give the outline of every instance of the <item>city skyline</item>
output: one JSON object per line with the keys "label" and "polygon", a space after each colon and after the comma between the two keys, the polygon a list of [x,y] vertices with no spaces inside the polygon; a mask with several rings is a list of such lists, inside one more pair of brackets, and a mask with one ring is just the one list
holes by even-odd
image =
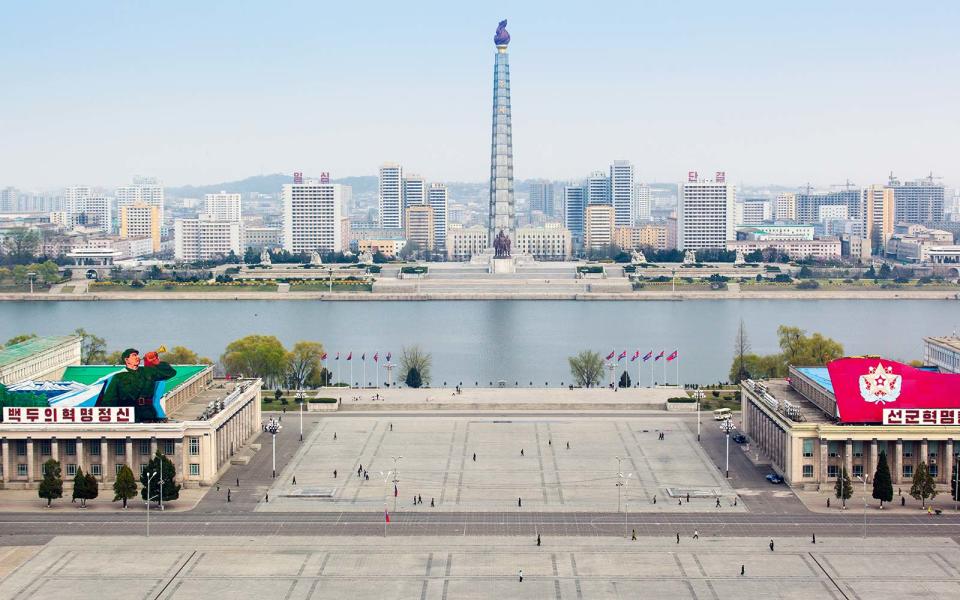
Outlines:
{"label": "city skyline", "polygon": [[[949,5],[889,19],[885,5],[871,4],[871,11],[821,4],[810,7],[623,7],[616,20],[606,11],[574,12],[571,6],[478,8],[429,5],[402,8],[383,5],[360,16],[344,8],[299,6],[276,12],[209,6],[173,10],[144,7],[55,7],[43,3],[12,8],[8,16],[21,26],[0,42],[6,59],[0,70],[13,93],[0,100],[0,110],[9,117],[0,162],[0,184],[37,189],[71,185],[120,185],[139,173],[155,175],[169,186],[241,179],[255,173],[328,171],[345,175],[372,174],[384,159],[416,166],[430,181],[483,181],[488,162],[490,24],[507,17],[514,32],[513,65],[520,82],[511,99],[521,128],[516,129],[516,180],[577,178],[620,158],[635,163],[638,181],[677,181],[688,169],[725,169],[734,181],[800,186],[808,180],[827,186],[849,178],[861,186],[881,182],[890,170],[907,179],[935,172],[949,186],[960,181],[948,147],[960,128],[951,111],[958,90],[939,79],[957,59],[948,25],[958,10]],[[278,43],[267,45],[265,31],[285,30]],[[320,37],[308,28],[331,22]]]}

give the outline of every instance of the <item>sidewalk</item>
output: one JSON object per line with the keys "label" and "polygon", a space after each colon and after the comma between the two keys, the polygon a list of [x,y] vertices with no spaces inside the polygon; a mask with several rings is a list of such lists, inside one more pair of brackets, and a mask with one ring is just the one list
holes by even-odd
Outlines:
{"label": "sidewalk", "polygon": [[[50,508],[46,508],[46,499],[39,498],[37,490],[0,490],[0,512],[39,512],[48,513],[55,512],[64,513],[75,512],[79,513],[94,512],[102,513],[109,512],[145,512],[145,506],[139,495],[139,483],[138,494],[135,498],[128,500],[128,508],[124,511],[122,507],[122,501],[113,502],[114,493],[111,485],[100,490],[98,498],[87,501],[86,508],[81,510],[79,501],[75,503],[71,502],[71,490],[64,489],[63,497],[53,501]],[[181,489],[178,500],[164,502],[164,512],[185,512],[193,509],[211,488],[202,487],[198,488]],[[159,510],[155,505],[151,505],[151,511]]]}

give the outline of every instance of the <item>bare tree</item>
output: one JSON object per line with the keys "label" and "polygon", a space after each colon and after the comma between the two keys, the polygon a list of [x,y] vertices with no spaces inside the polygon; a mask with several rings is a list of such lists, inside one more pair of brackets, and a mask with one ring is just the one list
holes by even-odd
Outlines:
{"label": "bare tree", "polygon": [[407,347],[403,347],[401,351],[400,363],[401,365],[401,380],[406,380],[408,373],[412,370],[416,370],[422,380],[425,384],[430,382],[430,370],[432,363],[432,356],[417,345]]}
{"label": "bare tree", "polygon": [[751,347],[748,337],[743,319],[741,318],[735,338],[734,346],[735,360],[737,364],[737,369],[736,371],[737,379],[736,383],[751,376],[746,367],[746,355],[750,353]]}

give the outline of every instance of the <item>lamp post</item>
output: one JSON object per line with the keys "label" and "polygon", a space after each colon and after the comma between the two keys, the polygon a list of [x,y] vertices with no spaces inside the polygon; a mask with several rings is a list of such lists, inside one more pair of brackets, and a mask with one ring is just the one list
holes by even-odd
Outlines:
{"label": "lamp post", "polygon": [[303,423],[304,401],[304,393],[302,389],[298,389],[296,397],[300,406],[300,441],[303,442]]}
{"label": "lamp post", "polygon": [[867,513],[866,511],[867,507],[866,484],[866,476],[856,476],[863,484],[863,501],[864,505],[863,512],[864,521],[863,526],[863,538],[865,541],[866,535]]}
{"label": "lamp post", "polygon": [[33,271],[28,271],[27,275],[30,281],[30,294],[34,294],[34,281],[37,275],[37,273]]}
{"label": "lamp post", "polygon": [[150,525],[149,508],[149,504],[151,499],[150,494],[150,482],[157,472],[151,472],[148,477],[147,484],[147,488],[146,509],[147,513],[146,524],[146,535],[149,539],[150,533]]}
{"label": "lamp post", "polygon": [[697,397],[697,437],[698,443],[701,439],[701,411],[700,400],[702,392],[699,389],[696,393]]}
{"label": "lamp post", "polygon": [[607,365],[610,375],[610,383],[611,387],[615,387],[616,383],[615,380],[615,376],[616,364],[613,362],[609,362]]}
{"label": "lamp post", "polygon": [[729,453],[730,431],[736,427],[732,423],[729,419],[722,422],[721,429],[726,433],[726,448],[725,471],[725,477],[729,479]]}
{"label": "lamp post", "polygon": [[383,499],[384,509],[384,537],[387,537],[387,485],[390,480],[390,475],[394,472],[390,471],[384,474],[381,470],[380,474],[384,477],[384,495]]}
{"label": "lamp post", "polygon": [[402,456],[396,456],[392,458],[394,462],[395,466],[393,473],[394,476],[393,481],[395,487],[394,500],[394,511],[396,514],[397,506],[397,502],[398,490],[397,486],[399,481],[399,476],[398,464],[399,460],[403,458]]}
{"label": "lamp post", "polygon": [[158,498],[159,510],[164,511],[163,507],[162,490],[164,481],[162,472],[163,464],[160,460],[160,469],[158,473],[158,483],[159,487]]}
{"label": "lamp post", "polygon": [[283,426],[274,418],[271,418],[263,429],[272,435],[272,477],[276,478],[276,436],[278,432]]}
{"label": "lamp post", "polygon": [[621,489],[623,485],[623,475],[621,467],[622,459],[621,457],[615,457],[618,463],[617,474],[618,481],[616,485],[618,489],[618,514],[621,509]]}
{"label": "lamp post", "polygon": [[328,269],[329,277],[329,292],[332,293],[333,270],[332,268]]}
{"label": "lamp post", "polygon": [[629,481],[632,476],[632,473],[628,473],[624,482],[624,516],[624,531],[625,539],[627,536],[628,522],[628,507],[629,503],[628,486]]}

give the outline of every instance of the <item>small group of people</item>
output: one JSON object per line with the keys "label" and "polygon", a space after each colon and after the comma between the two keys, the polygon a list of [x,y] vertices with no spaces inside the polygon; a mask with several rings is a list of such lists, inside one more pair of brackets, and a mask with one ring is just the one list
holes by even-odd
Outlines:
{"label": "small group of people", "polygon": [[658,436],[658,440],[664,440],[665,438],[665,432],[660,431]]}
{"label": "small group of people", "polygon": [[[413,504],[416,505],[424,503],[423,502],[422,497],[423,496],[418,494],[413,497]],[[430,507],[435,507],[435,499],[431,497],[430,502]]]}

